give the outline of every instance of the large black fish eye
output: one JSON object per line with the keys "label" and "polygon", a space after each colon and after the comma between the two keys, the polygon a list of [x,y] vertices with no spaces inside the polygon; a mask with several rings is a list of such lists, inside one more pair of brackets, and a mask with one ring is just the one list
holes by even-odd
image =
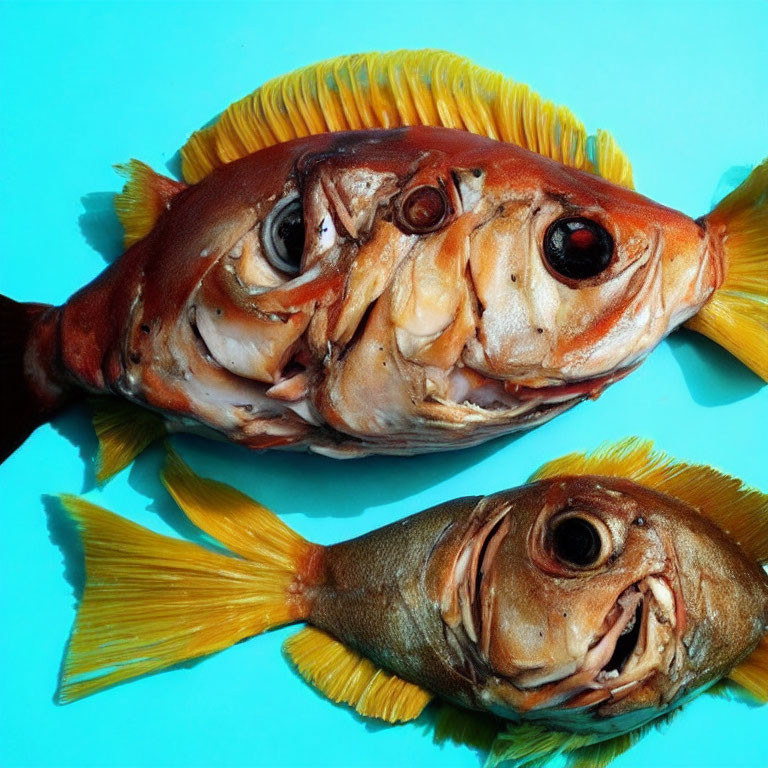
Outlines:
{"label": "large black fish eye", "polygon": [[602,540],[599,532],[595,526],[585,518],[577,516],[568,516],[556,522],[551,532],[551,544],[553,553],[559,560],[568,565],[584,568],[594,565],[600,558],[602,550]]}
{"label": "large black fish eye", "polygon": [[543,247],[546,260],[554,272],[569,279],[580,280],[594,277],[602,272],[612,261],[614,250],[614,240],[604,227],[592,220],[582,217],[569,217],[556,220],[548,228],[544,237]]}
{"label": "large black fish eye", "polygon": [[285,198],[277,203],[265,219],[262,229],[262,244],[269,263],[278,270],[293,275],[299,273],[303,254],[305,233],[302,202],[298,193]]}

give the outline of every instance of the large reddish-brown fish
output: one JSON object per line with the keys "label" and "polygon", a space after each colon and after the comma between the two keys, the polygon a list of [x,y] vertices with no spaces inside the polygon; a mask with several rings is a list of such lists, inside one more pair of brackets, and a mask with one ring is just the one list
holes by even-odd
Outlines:
{"label": "large reddish-brown fish", "polygon": [[[768,561],[768,497],[707,467],[675,463],[640,440],[629,440],[591,456],[571,455],[544,466],[529,485],[490,496],[457,499],[333,547],[309,543],[260,505],[230,487],[198,477],[172,453],[162,479],[189,519],[232,551],[230,555],[153,533],[76,497],[63,497],[84,538],[87,581],[64,668],[60,700],[70,701],[126,679],[216,651],[272,627],[295,622],[309,623],[285,647],[301,674],[334,701],[349,703],[361,714],[393,722],[415,719],[434,696],[475,713],[474,729],[502,733],[491,752],[498,758],[531,757],[532,744],[556,752],[579,749],[579,765],[591,765],[589,748],[600,749],[599,765],[633,741],[615,737],[644,727],[727,676],[762,699],[768,700],[768,577],[759,565]],[[467,716],[451,715],[467,733]]]}
{"label": "large reddish-brown fish", "polygon": [[276,80],[229,108],[214,125],[193,135],[183,151],[185,184],[161,177],[134,160],[125,168],[129,181],[116,203],[130,247],[113,265],[59,308],[1,300],[4,384],[2,453],[7,455],[39,423],[84,393],[117,395],[158,415],[141,419],[131,409],[99,415],[96,426],[106,446],[103,476],[126,464],[148,441],[168,430],[198,431],[257,448],[298,445],[333,456],[417,452],[472,445],[495,435],[541,424],[628,373],[672,330],[688,320],[768,379],[768,203],[768,164],[764,163],[709,215],[697,221],[634,193],[628,161],[605,132],[590,137],[569,111],[545,102],[525,88],[449,54],[414,52],[340,58]]}

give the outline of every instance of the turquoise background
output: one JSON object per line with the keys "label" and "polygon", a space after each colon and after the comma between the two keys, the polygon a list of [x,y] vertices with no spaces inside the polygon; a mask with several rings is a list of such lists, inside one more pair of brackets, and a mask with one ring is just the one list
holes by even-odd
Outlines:
{"label": "turquoise background", "polygon": [[[0,7],[0,291],[17,299],[58,303],[98,274],[119,248],[120,230],[108,205],[121,184],[111,165],[136,156],[161,171],[176,168],[174,154],[191,131],[268,78],[333,55],[376,49],[431,46],[452,49],[531,85],[547,97],[570,106],[589,128],[610,128],[633,161],[638,190],[696,216],[708,211],[721,177],[730,169],[757,164],[768,152],[768,3],[607,3],[295,2],[282,3],[1,3]],[[295,630],[282,629],[238,645],[191,667],[144,678],[63,708],[52,703],[59,666],[74,614],[73,582],[80,578],[75,557],[65,564],[57,540],[73,551],[52,493],[75,492],[161,532],[183,534],[189,529],[156,479],[162,456],[154,448],[101,489],[94,487],[92,463],[96,443],[84,408],[75,408],[39,430],[0,469],[0,766],[28,766],[481,766],[481,755],[465,747],[435,745],[425,722],[382,728],[324,700],[297,677],[280,654],[281,642]],[[517,485],[544,461],[567,451],[592,448],[605,440],[639,433],[676,456],[714,465],[768,491],[768,387],[711,342],[684,331],[663,343],[640,369],[599,398],[518,439],[502,439],[468,451],[408,459],[371,459],[344,463],[313,456],[272,453],[261,455],[192,438],[174,441],[195,468],[254,494],[310,539],[327,543],[359,534],[444,499]],[[768,709],[704,697],[692,703],[671,725],[646,737],[614,766],[767,766]]]}

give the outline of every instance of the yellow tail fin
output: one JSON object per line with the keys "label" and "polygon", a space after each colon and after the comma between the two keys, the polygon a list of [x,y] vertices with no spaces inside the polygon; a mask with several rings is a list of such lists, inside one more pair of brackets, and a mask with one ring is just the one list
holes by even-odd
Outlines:
{"label": "yellow tail fin", "polygon": [[[195,522],[208,533],[216,535],[241,557],[217,553],[192,543],[161,536],[77,497],[63,496],[61,501],[81,531],[86,559],[86,584],[64,665],[59,700],[66,703],[127,679],[217,651],[273,627],[301,620],[308,614],[308,603],[300,587],[308,582],[314,557],[322,549],[306,541],[263,507],[221,484],[197,477],[173,454],[163,477],[174,496],[202,491],[204,506],[198,506]],[[220,504],[222,500],[227,516],[225,526]]]}
{"label": "yellow tail fin", "polygon": [[764,380],[768,382],[768,159],[762,162],[738,188],[721,201],[706,218],[707,225],[715,233],[722,231],[726,263],[726,276],[723,284],[704,307],[686,325],[710,338],[739,359]]}

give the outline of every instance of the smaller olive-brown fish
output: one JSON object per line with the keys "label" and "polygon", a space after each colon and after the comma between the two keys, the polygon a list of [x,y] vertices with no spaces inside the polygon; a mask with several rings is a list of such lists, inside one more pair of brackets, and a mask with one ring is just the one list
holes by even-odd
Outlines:
{"label": "smaller olive-brown fish", "polygon": [[649,443],[631,439],[590,456],[573,454],[544,466],[526,486],[488,496],[456,499],[347,542],[325,547],[306,541],[268,510],[229,486],[198,477],[172,452],[163,474],[165,485],[190,519],[231,551],[234,557],[153,533],[76,497],[65,496],[64,503],[83,534],[88,579],[65,664],[59,699],[67,702],[123,680],[222,649],[278,625],[297,622],[310,624],[287,642],[287,652],[305,678],[335,701],[348,703],[361,714],[393,722],[415,719],[434,696],[476,713],[505,731],[500,756],[506,760],[546,727],[559,733],[561,751],[594,748],[657,719],[726,676],[768,701],[768,579],[759,564],[768,561],[768,496],[706,467],[678,463],[652,451]]}

